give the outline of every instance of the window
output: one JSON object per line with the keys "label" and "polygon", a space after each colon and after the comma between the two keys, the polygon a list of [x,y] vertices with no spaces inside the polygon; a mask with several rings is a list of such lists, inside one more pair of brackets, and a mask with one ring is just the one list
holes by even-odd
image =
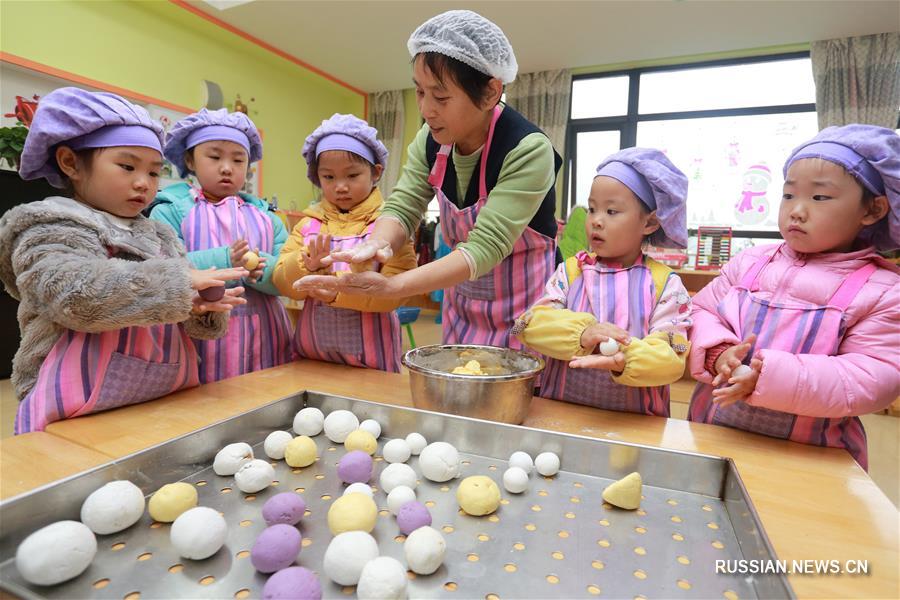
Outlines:
{"label": "window", "polygon": [[655,67],[608,74],[577,76],[573,81],[571,115],[567,140],[569,165],[566,175],[567,208],[585,203],[594,170],[604,157],[620,148],[635,146],[655,147],[663,151],[689,178],[688,229],[704,225],[730,225],[737,235],[777,236],[777,217],[782,185],[781,167],[790,150],[819,131],[815,111],[815,90],[808,52],[785,55],[665,67]]}

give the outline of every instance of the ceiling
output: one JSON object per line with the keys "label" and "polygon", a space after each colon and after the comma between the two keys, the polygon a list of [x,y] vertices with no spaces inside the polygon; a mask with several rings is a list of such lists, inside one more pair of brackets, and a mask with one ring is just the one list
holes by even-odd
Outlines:
{"label": "ceiling", "polygon": [[714,1],[682,0],[585,1],[558,0],[480,1],[459,2],[376,0],[256,0],[220,3],[231,8],[220,10],[200,0],[189,0],[190,4],[357,88],[370,92],[411,87],[409,59],[405,44],[410,34],[420,23],[443,11],[462,8],[474,10],[499,24],[513,44],[521,72],[580,67],[757,48],[900,30],[900,3],[896,0],[785,0],[775,1],[741,0]]}

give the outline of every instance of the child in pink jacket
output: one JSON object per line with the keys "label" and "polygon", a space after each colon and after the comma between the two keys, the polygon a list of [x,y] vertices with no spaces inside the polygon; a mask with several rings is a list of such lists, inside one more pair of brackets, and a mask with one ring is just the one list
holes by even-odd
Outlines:
{"label": "child in pink jacket", "polygon": [[864,125],[827,128],[795,150],[784,165],[785,183],[778,224],[784,243],[751,248],[732,259],[719,276],[693,298],[690,369],[699,382],[691,402],[689,420],[718,424],[799,442],[847,449],[863,468],[868,467],[865,432],[858,416],[885,408],[900,394],[900,374],[897,364],[900,335],[900,270],[874,251],[900,247],[900,136],[890,129]]}

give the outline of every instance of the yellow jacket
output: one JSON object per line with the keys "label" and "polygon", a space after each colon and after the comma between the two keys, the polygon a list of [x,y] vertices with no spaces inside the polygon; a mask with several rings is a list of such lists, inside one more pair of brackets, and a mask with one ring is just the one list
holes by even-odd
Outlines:
{"label": "yellow jacket", "polygon": [[[307,270],[303,258],[308,252],[302,231],[311,219],[321,221],[320,235],[329,234],[333,236],[362,236],[380,214],[383,206],[383,198],[376,187],[365,201],[345,213],[324,199],[320,202],[312,205],[303,211],[304,216],[294,227],[280,253],[271,279],[282,295],[299,300],[305,299],[306,294],[293,289],[292,284],[301,277],[312,274],[329,274],[341,277],[350,271],[334,272],[332,267],[313,273]],[[339,293],[329,306],[351,309],[363,312],[390,312],[403,303],[403,299],[390,299]],[[380,273],[388,277],[410,270],[418,265],[412,242],[406,244],[386,263],[381,266]]]}

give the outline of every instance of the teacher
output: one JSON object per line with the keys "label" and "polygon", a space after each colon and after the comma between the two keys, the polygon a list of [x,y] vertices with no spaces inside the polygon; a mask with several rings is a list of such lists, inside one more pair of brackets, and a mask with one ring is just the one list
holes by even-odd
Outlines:
{"label": "teacher", "polygon": [[468,10],[453,10],[434,17],[417,28],[408,41],[419,111],[426,122],[408,148],[408,160],[368,240],[351,251],[332,253],[332,260],[353,263],[386,262],[414,233],[433,196],[439,200],[443,238],[453,251],[443,258],[390,278],[372,270],[339,277],[306,276],[293,284],[299,290],[325,290],[384,297],[409,297],[444,288],[443,343],[479,344],[518,348],[522,346],[510,333],[515,320],[540,297],[557,264],[554,184],[561,160],[545,134],[516,111],[500,102],[505,84],[514,81],[518,68],[512,47],[499,26]]}

